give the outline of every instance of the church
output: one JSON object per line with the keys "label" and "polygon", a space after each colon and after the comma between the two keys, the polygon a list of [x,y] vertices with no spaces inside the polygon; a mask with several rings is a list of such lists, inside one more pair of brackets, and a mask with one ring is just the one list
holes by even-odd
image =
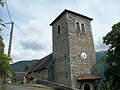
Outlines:
{"label": "church", "polygon": [[98,85],[100,78],[97,73],[96,66],[96,58],[94,46],[92,31],[91,24],[92,18],[88,17],[72,11],[66,9],[49,25],[52,26],[53,52],[47,56],[41,59],[33,65],[31,69],[29,70],[28,71],[28,75],[25,77],[29,78],[42,79],[57,83],[65,85],[70,87],[74,89],[75,90],[99,90],[98,87]]}

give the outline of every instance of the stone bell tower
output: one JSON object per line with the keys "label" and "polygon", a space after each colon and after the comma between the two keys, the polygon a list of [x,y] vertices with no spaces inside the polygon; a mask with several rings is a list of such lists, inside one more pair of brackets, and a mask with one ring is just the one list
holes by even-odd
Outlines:
{"label": "stone bell tower", "polygon": [[96,59],[94,46],[92,33],[91,24],[92,18],[76,13],[72,11],[68,10],[65,9],[50,25],[52,26],[53,40],[53,60],[55,61],[54,68],[54,80],[57,84],[58,83],[72,87],[73,89],[86,90],[97,90],[98,83],[99,79],[97,76],[96,69]]}

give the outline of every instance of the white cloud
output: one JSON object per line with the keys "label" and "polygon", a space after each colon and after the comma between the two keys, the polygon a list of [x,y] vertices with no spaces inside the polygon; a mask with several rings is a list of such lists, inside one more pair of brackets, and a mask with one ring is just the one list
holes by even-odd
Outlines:
{"label": "white cloud", "polygon": [[[15,28],[14,32],[13,43],[14,41],[12,48],[12,56],[13,60],[24,59],[30,59],[39,58],[44,56],[52,52],[51,43],[52,45],[52,39],[50,27],[48,27],[44,21],[36,20],[30,20],[29,22],[23,25],[21,25],[20,29],[25,33],[23,33],[17,28]],[[48,53],[45,52],[47,51]]]}
{"label": "white cloud", "polygon": [[109,47],[104,44],[103,45],[103,41],[102,38],[99,38],[99,40],[98,38],[96,42],[95,40],[95,49],[97,52],[100,51],[106,51],[108,48]]}
{"label": "white cloud", "polygon": [[[120,1],[118,0],[89,0],[91,1],[87,0],[56,0],[51,1],[49,0],[33,0],[35,1],[27,0],[14,0],[14,2],[12,2],[9,0],[7,0],[10,11],[12,17],[15,22],[24,32],[36,42],[43,48],[50,53],[52,52],[52,31],[50,26],[49,25],[65,8],[69,9],[87,16],[89,16],[94,19],[92,22],[92,29],[93,35],[96,51],[103,50],[107,48],[102,44],[102,37],[106,35],[110,30],[111,32],[111,26],[115,23],[119,22],[120,18],[120,4],[119,6]],[[12,57],[14,60],[23,59],[28,59],[39,58],[44,56],[48,54],[43,51],[44,50],[38,49],[39,47],[35,44],[20,31],[15,27],[14,28],[13,44],[12,49]],[[2,16],[5,22],[9,21],[6,11],[2,10],[2,11],[4,14]],[[5,51],[7,51],[8,41],[8,37],[4,37],[6,47]],[[5,14],[6,12],[6,16]]]}

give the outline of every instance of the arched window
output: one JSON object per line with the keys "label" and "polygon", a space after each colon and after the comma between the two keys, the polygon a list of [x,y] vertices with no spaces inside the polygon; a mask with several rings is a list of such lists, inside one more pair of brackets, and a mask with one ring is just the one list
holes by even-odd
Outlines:
{"label": "arched window", "polygon": [[81,23],[81,31],[85,32],[85,27],[83,23]]}
{"label": "arched window", "polygon": [[85,84],[84,86],[84,90],[90,90],[90,85],[89,84]]}
{"label": "arched window", "polygon": [[61,29],[60,25],[58,25],[58,34],[60,34],[60,29]]}
{"label": "arched window", "polygon": [[76,22],[76,27],[77,31],[80,31],[80,27],[79,22]]}

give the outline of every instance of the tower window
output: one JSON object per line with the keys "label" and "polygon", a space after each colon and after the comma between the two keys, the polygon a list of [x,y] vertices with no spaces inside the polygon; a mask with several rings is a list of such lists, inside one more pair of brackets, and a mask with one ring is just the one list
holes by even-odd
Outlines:
{"label": "tower window", "polygon": [[66,59],[66,54],[64,56]]}
{"label": "tower window", "polygon": [[58,34],[60,34],[60,29],[61,29],[59,24],[58,27]]}
{"label": "tower window", "polygon": [[77,31],[80,31],[80,27],[79,22],[76,22],[76,27]]}
{"label": "tower window", "polygon": [[81,23],[81,31],[85,32],[85,27],[83,23]]}
{"label": "tower window", "polygon": [[66,71],[66,78],[68,78],[68,75]]}

